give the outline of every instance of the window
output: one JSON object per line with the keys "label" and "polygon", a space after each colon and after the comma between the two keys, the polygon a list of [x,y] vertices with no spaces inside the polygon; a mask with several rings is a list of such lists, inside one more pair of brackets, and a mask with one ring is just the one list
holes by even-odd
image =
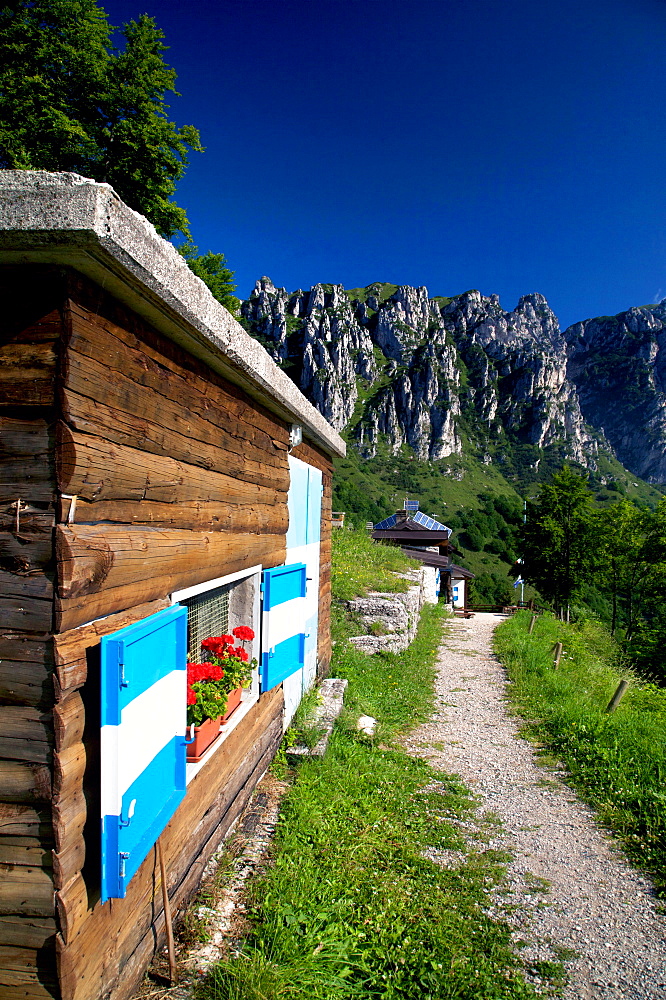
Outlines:
{"label": "window", "polygon": [[[255,632],[255,640],[246,647],[251,659],[260,659],[260,606],[261,566],[255,566],[248,569],[176,592],[171,595],[172,603],[187,607],[188,661],[202,662],[201,641],[206,638],[226,634],[239,625],[249,625]],[[191,780],[210,758],[256,702],[259,695],[259,678],[255,669],[250,687],[243,691],[242,702],[222,727],[220,736],[205,753],[200,761],[187,763],[187,782]]]}

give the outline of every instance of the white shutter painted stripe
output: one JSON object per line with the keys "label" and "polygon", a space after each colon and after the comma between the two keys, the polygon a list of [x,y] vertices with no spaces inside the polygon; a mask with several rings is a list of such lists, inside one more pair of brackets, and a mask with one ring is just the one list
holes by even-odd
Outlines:
{"label": "white shutter painted stripe", "polygon": [[122,709],[120,726],[107,725],[101,728],[101,751],[104,760],[116,760],[114,783],[104,782],[102,786],[102,815],[120,815],[122,796],[173,738],[175,733],[185,735],[186,673],[182,670],[175,670],[163,677]]}

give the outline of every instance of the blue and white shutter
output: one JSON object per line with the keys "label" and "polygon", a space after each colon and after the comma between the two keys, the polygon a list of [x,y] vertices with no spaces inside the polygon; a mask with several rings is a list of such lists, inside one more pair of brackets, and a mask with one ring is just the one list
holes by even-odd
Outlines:
{"label": "blue and white shutter", "polygon": [[101,711],[102,900],[125,897],[127,885],[155,843],[185,794],[186,778],[185,732],[186,728],[186,690],[187,608],[175,605],[101,639]]}
{"label": "blue and white shutter", "polygon": [[263,604],[261,668],[260,673],[262,691],[269,690],[294,673],[302,670],[305,654],[305,637],[304,624],[307,568],[303,562],[264,570],[262,584]]}
{"label": "blue and white shutter", "polygon": [[287,564],[302,563],[306,566],[306,592],[301,611],[302,616],[300,627],[304,634],[304,659],[302,669],[287,677],[283,685],[285,704],[285,725],[289,722],[304,692],[312,685],[316,676],[319,598],[319,573],[322,495],[322,472],[290,455],[289,459],[290,487],[288,495],[289,527],[286,538],[287,552]]}

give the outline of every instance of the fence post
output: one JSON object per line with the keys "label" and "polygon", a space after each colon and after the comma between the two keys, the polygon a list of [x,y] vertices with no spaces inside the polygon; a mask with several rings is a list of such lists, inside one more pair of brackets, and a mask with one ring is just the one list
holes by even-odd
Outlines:
{"label": "fence post", "polygon": [[615,692],[606,708],[606,713],[610,713],[614,712],[627,690],[629,683],[627,680],[621,680]]}
{"label": "fence post", "polygon": [[532,614],[532,615],[528,631],[528,634],[532,634],[535,624],[537,618],[537,614]]}
{"label": "fence post", "polygon": [[558,641],[554,647],[554,668],[557,668],[559,666],[560,660],[563,650],[563,644]]}

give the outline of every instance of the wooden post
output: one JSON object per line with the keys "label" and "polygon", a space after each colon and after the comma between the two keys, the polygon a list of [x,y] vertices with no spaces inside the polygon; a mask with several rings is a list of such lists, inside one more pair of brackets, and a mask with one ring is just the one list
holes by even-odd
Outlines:
{"label": "wooden post", "polygon": [[561,642],[557,642],[554,647],[554,668],[557,668],[559,666],[560,660],[563,650],[563,646]]}
{"label": "wooden post", "polygon": [[528,631],[528,634],[532,634],[537,618],[537,614],[532,614],[530,623]]}
{"label": "wooden post", "polygon": [[611,713],[615,711],[626,691],[629,685],[628,680],[621,680],[614,694],[605,709],[606,713]]}
{"label": "wooden post", "polygon": [[157,854],[160,870],[162,889],[163,903],[168,954],[170,979],[172,984],[177,984],[178,980],[178,973],[176,961],[171,908],[168,893],[166,872],[160,840],[158,839],[156,846]]}

